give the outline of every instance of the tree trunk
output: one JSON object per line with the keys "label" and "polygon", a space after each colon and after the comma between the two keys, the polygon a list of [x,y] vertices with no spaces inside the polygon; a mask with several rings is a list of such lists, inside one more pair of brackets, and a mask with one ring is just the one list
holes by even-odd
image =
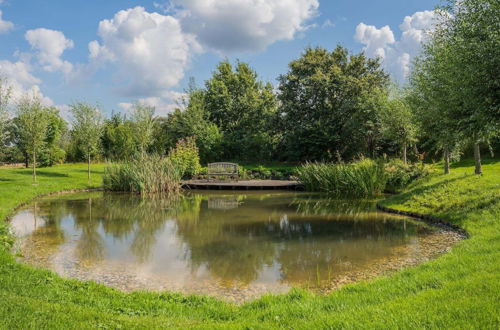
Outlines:
{"label": "tree trunk", "polygon": [[407,164],[407,147],[406,143],[404,143],[403,148],[403,161],[406,166]]}
{"label": "tree trunk", "polygon": [[37,151],[33,150],[33,181],[35,184],[37,180],[36,175],[36,152]]}
{"label": "tree trunk", "polygon": [[90,171],[91,159],[90,152],[88,155],[88,181],[89,185],[91,181]]}
{"label": "tree trunk", "polygon": [[450,153],[447,146],[443,149],[444,167],[444,174],[449,174],[450,172]]}
{"label": "tree trunk", "polygon": [[482,174],[482,170],[480,152],[480,148],[479,141],[475,141],[474,148],[475,169],[475,174]]}

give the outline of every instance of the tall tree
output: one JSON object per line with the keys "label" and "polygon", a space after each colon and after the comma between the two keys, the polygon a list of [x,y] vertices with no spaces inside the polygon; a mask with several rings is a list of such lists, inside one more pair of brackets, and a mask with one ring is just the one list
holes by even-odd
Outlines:
{"label": "tall tree", "polygon": [[29,95],[27,94],[22,97],[17,106],[17,115],[20,141],[28,153],[31,157],[33,169],[33,182],[37,181],[36,173],[37,159],[37,155],[43,145],[44,145],[47,132],[48,123],[48,113],[46,108],[41,103],[40,98],[36,95]]}
{"label": "tall tree", "polygon": [[403,162],[407,165],[407,151],[409,146],[416,141],[417,129],[416,122],[407,99],[399,90],[393,90],[392,94],[380,108],[380,112],[381,132],[383,136],[396,143],[400,148]]}
{"label": "tall tree", "polygon": [[6,143],[8,130],[7,129],[9,117],[8,114],[8,106],[9,106],[12,94],[12,88],[8,83],[7,79],[0,76],[0,155],[2,154],[3,148]]}
{"label": "tall tree", "polygon": [[156,123],[154,115],[155,113],[155,107],[146,105],[146,104],[137,101],[134,105],[132,115],[132,125],[135,139],[141,155],[144,155],[147,151],[148,148],[152,145],[155,131]]}
{"label": "tall tree", "polygon": [[322,48],[307,48],[300,58],[291,62],[287,73],[280,76],[279,97],[281,104],[281,112],[279,118],[282,124],[283,138],[283,144],[290,158],[302,160],[328,160],[335,159],[337,154],[347,159],[353,157],[360,152],[358,137],[364,138],[362,132],[374,122],[375,113],[364,106],[365,98],[375,91],[386,89],[389,82],[388,75],[381,69],[379,60],[366,58],[363,54],[351,55],[346,48],[339,46],[331,52]]}
{"label": "tall tree", "polygon": [[277,101],[271,84],[259,81],[257,74],[248,64],[238,61],[234,66],[227,61],[222,61],[217,67],[211,78],[205,84],[205,92],[203,96],[203,106],[211,122],[215,123],[223,134],[224,153],[226,158],[242,159],[247,158],[270,158],[272,154],[272,133],[269,126],[272,118],[276,113]]}
{"label": "tall tree", "polygon": [[450,0],[446,6],[441,7],[438,11],[441,16],[436,28],[425,47],[420,61],[423,62],[420,75],[424,75],[444,92],[441,96],[437,95],[433,97],[438,108],[443,111],[442,116],[452,123],[455,134],[461,134],[463,138],[467,138],[473,142],[476,167],[475,174],[481,174],[480,144],[500,133],[500,60],[500,21],[500,2],[496,0]]}
{"label": "tall tree", "polygon": [[75,140],[81,148],[81,150],[88,162],[88,181],[91,181],[90,171],[91,163],[91,158],[98,153],[102,134],[103,132],[103,120],[101,112],[97,106],[93,106],[83,102],[79,102],[71,105],[71,111],[74,119],[73,122],[73,128],[72,133]]}
{"label": "tall tree", "polygon": [[223,135],[217,125],[209,120],[209,114],[204,106],[205,91],[191,86],[188,92],[188,99],[183,101],[180,108],[171,113],[161,125],[162,143],[169,149],[174,147],[179,140],[194,137],[199,151],[202,162],[221,160],[222,156],[222,150],[221,145],[223,141]]}

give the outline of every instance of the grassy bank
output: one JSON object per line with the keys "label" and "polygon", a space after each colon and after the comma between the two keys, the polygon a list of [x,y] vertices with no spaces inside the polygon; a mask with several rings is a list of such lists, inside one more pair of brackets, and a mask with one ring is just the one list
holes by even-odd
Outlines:
{"label": "grassy bank", "polygon": [[[184,327],[267,328],[272,327],[307,328],[499,328],[500,321],[500,162],[491,161],[484,166],[485,176],[473,176],[473,165],[468,162],[457,164],[449,176],[436,175],[414,184],[402,194],[394,196],[382,202],[384,206],[439,216],[468,230],[472,238],[457,244],[450,253],[417,267],[408,269],[384,278],[348,286],[327,296],[318,296],[302,290],[295,290],[286,295],[269,296],[238,306],[210,298],[166,293],[153,293],[139,292],[127,294],[96,284],[63,279],[48,271],[35,269],[17,263],[11,254],[0,247],[0,328],[159,328]],[[19,169],[0,169],[0,219],[4,219],[16,205],[28,201],[38,194],[65,189],[87,188],[85,165],[65,165],[40,171],[39,186],[32,186],[29,170]],[[100,185],[99,175],[103,167],[95,167],[94,185]]]}

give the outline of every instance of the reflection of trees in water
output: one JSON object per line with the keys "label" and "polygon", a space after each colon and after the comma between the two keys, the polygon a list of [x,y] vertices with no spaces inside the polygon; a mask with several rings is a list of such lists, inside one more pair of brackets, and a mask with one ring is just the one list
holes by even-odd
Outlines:
{"label": "reflection of trees in water", "polygon": [[[213,277],[226,281],[229,285],[233,281],[249,283],[257,279],[266,266],[280,265],[281,275],[287,282],[309,277],[317,270],[323,274],[331,271],[337,273],[347,269],[344,260],[356,259],[358,263],[369,262],[371,258],[386,254],[389,248],[403,244],[407,241],[407,235],[413,235],[421,230],[414,224],[401,221],[391,221],[387,218],[369,213],[370,221],[360,221],[373,207],[373,201],[335,201],[325,200],[319,195],[287,193],[269,194],[207,194],[187,193],[175,198],[145,198],[128,194],[105,194],[98,198],[68,201],[58,200],[44,204],[50,223],[59,228],[61,219],[70,215],[74,218],[75,227],[82,232],[77,246],[78,256],[82,261],[95,262],[104,258],[104,233],[117,240],[130,242],[130,251],[141,263],[148,260],[157,241],[158,234],[166,230],[165,223],[170,219],[176,223],[176,235],[189,251],[185,258],[194,273],[200,268],[206,268]],[[213,207],[210,197],[218,198],[217,205],[231,205],[238,200],[238,208]],[[330,269],[333,263],[337,263],[334,269]]]}

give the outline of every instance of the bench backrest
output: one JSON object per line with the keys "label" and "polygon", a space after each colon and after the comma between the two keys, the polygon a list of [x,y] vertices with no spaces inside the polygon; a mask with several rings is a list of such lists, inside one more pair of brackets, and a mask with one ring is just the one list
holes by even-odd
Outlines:
{"label": "bench backrest", "polygon": [[209,163],[207,168],[209,176],[211,174],[227,174],[229,175],[238,174],[238,165],[234,163],[220,162],[216,162],[218,163]]}

